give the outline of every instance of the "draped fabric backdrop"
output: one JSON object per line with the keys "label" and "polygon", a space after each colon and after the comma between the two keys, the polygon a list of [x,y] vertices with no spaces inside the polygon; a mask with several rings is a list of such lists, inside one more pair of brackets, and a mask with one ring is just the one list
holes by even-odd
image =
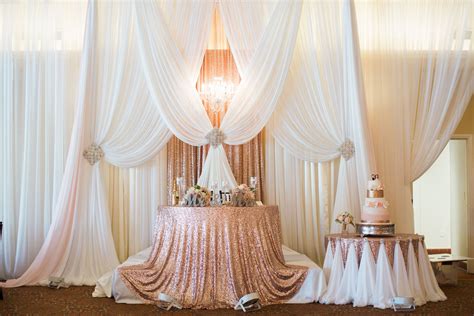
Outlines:
{"label": "draped fabric backdrop", "polygon": [[109,213],[111,218],[112,232],[118,258],[121,262],[125,260],[130,256],[148,247],[152,244],[154,218],[157,207],[161,205],[166,205],[168,196],[168,188],[166,179],[167,175],[167,148],[165,146],[155,158],[139,166],[132,168],[122,168],[109,164],[105,164],[103,171],[104,184],[108,199]]}
{"label": "draped fabric backdrop", "polygon": [[16,286],[35,283],[46,280],[50,275],[59,275],[64,277],[66,282],[74,284],[94,284],[98,277],[118,264],[108,212],[107,200],[103,186],[99,161],[91,166],[82,156],[83,149],[88,150],[92,142],[102,147],[109,162],[122,167],[131,167],[139,165],[155,157],[169,139],[170,135],[148,98],[139,68],[130,66],[135,64],[135,51],[128,49],[133,41],[131,8],[125,4],[109,2],[96,2],[90,1],[88,7],[76,113],[66,166],[52,222],[44,243],[31,265],[21,277],[7,282],[5,286]]}
{"label": "draped fabric backdrop", "polygon": [[386,197],[390,203],[390,211],[398,232],[412,232],[414,228],[411,183],[425,172],[434,162],[446,145],[459,122],[474,91],[473,54],[473,38],[474,5],[472,1],[420,1],[397,1],[357,2],[357,11],[359,19],[359,31],[365,83],[367,88],[369,121],[372,132],[379,171],[385,184]]}
{"label": "draped fabric backdrop", "polygon": [[[359,33],[352,1],[220,1],[89,1],[85,17],[85,2],[35,1],[0,3],[0,97],[1,102],[0,149],[0,218],[4,223],[4,236],[0,244],[0,277],[20,277],[1,286],[36,284],[52,276],[62,276],[70,284],[93,284],[98,277],[150,242],[152,210],[167,200],[166,171],[168,159],[175,161],[173,142],[166,146],[173,133],[186,144],[205,146],[213,126],[196,87],[212,24],[212,12],[219,10],[241,84],[219,123],[227,144],[238,145],[254,140],[252,157],[262,157],[265,152],[266,170],[264,177],[263,162],[248,163],[249,171],[261,177],[266,203],[280,204],[284,242],[322,263],[322,235],[330,230],[335,213],[348,209],[358,215],[369,173],[376,170],[382,175],[397,231],[413,231],[410,182],[426,170],[442,150],[461,116],[472,91],[472,1],[357,2]],[[231,168],[239,169],[238,162],[247,152],[218,145],[209,149],[199,183],[206,184],[213,180],[235,181]],[[82,152],[93,153],[93,142],[105,153],[102,159],[89,164]],[[352,157],[339,146],[353,143],[355,151]],[[374,139],[378,169],[373,158],[369,126]],[[206,152],[192,154],[203,161]],[[217,52],[231,60],[229,51]],[[364,81],[361,75],[360,54],[363,61]],[[268,122],[266,133],[259,134]],[[241,182],[247,181],[244,169]],[[366,109],[364,93],[369,96]],[[232,79],[238,78],[234,68]]]}
{"label": "draped fabric backdrop", "polygon": [[[296,42],[294,56],[285,88],[274,115],[274,127],[273,134],[280,145],[300,159],[315,162],[329,161],[342,156],[339,168],[338,183],[333,212],[350,211],[356,219],[360,219],[360,210],[366,195],[366,185],[370,174],[376,170],[370,135],[367,123],[366,113],[365,94],[360,64],[357,24],[352,1],[334,2],[309,2],[304,3],[299,33]],[[341,148],[345,143],[354,148],[354,154],[345,153]],[[337,224],[332,220],[332,230],[338,229]]]}
{"label": "draped fabric backdrop", "polygon": [[0,242],[0,279],[19,277],[29,266],[42,246],[54,216],[62,181],[74,117],[75,104],[78,90],[79,69],[86,12],[86,3],[78,2],[67,3],[63,2],[1,2],[0,7],[0,219],[3,223],[3,236]]}
{"label": "draped fabric backdrop", "polygon": [[[240,77],[226,39],[219,12],[216,10],[213,17],[211,34],[205,54],[196,90],[201,91],[201,85],[210,81],[215,77],[223,77],[224,80],[237,86],[240,81]],[[259,133],[255,138],[244,144],[240,145],[224,145],[225,152],[237,184],[248,183],[250,176],[257,176],[258,181],[257,196],[257,200],[263,200],[264,176],[263,141],[262,133]],[[177,177],[181,176],[185,178],[187,187],[196,184],[202,171],[202,166],[210,146],[191,146],[181,141],[173,136],[168,145],[168,203],[171,203],[171,195],[173,187],[173,182]],[[227,109],[226,105],[223,111],[216,115],[210,111],[207,100],[204,100],[204,106],[213,126],[219,126],[223,116]]]}
{"label": "draped fabric backdrop", "polygon": [[[223,119],[220,128],[225,135],[224,142],[233,145],[248,142],[258,134],[268,120],[275,107],[283,86],[291,59],[301,11],[301,1],[289,2],[283,1],[278,3],[232,2],[219,2],[219,7],[228,39],[242,79]],[[158,9],[154,7],[154,3],[144,2],[136,2],[134,8],[137,33],[139,38],[138,49],[140,53],[143,68],[150,93],[154,102],[167,125],[178,138],[192,145],[202,145],[209,142],[207,137],[211,131],[212,125],[206,114],[194,85],[194,81],[189,78],[190,71],[195,69],[187,66],[177,51],[177,47],[169,38]],[[213,181],[220,183],[225,180],[232,185],[236,184],[222,145],[210,147],[198,184],[207,186]],[[260,21],[268,7],[272,8],[271,13],[265,21],[262,28],[252,28],[256,21]],[[198,4],[207,8],[209,2],[203,1]],[[189,38],[190,43],[197,42],[200,38]],[[192,12],[198,12],[198,8],[194,8]],[[237,15],[244,19],[234,19]],[[239,54],[244,49],[247,54]]]}
{"label": "draped fabric backdrop", "polygon": [[279,206],[281,216],[282,234],[282,240],[285,245],[304,254],[322,266],[325,252],[324,247],[324,236],[330,232],[331,225],[334,220],[334,204],[336,196],[337,181],[339,172],[339,159],[321,163],[307,162],[299,159],[278,144],[272,134],[272,125],[265,129],[265,200],[267,204]]}

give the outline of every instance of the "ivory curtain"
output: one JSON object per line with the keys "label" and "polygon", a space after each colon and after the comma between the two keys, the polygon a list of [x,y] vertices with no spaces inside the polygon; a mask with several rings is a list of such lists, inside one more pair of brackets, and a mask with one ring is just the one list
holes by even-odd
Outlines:
{"label": "ivory curtain", "polygon": [[37,254],[46,237],[52,219],[55,215],[54,209],[58,202],[74,117],[82,42],[86,9],[86,2],[64,2],[52,1],[47,3],[35,1],[21,2],[5,1],[0,3],[0,219],[3,223],[3,236],[0,242],[0,279],[19,277],[27,269]]}
{"label": "ivory curtain", "polygon": [[[90,1],[86,26],[85,41],[81,64],[81,76],[77,109],[68,157],[55,216],[45,241],[39,253],[27,271],[19,279],[7,281],[3,286],[16,286],[35,283],[45,279],[51,275],[62,275],[66,282],[74,284],[91,284],[102,273],[117,265],[117,260],[111,232],[103,186],[99,169],[100,163],[87,166],[85,160],[81,160],[81,149],[94,150],[87,145],[94,143],[102,147],[108,160],[116,164],[129,167],[153,157],[166,142],[170,135],[160,118],[166,123],[166,115],[154,116],[153,111],[148,112],[147,95],[131,92],[124,96],[123,85],[132,82],[140,89],[140,77],[134,77],[137,72],[134,68],[129,69],[126,61],[133,62],[135,57],[132,51],[128,50],[128,42],[135,33],[140,40],[141,33],[130,32],[132,18],[129,13],[138,13],[125,5],[110,3],[98,3]],[[135,123],[142,129],[130,130],[128,125],[115,125],[121,122],[120,118],[128,118],[135,101],[143,106],[137,110],[143,115]],[[296,24],[297,20],[294,16],[299,16],[298,6],[292,6],[288,20]],[[288,52],[292,46],[277,41],[281,50],[273,51],[273,57],[284,49]],[[116,34],[128,34],[128,41],[117,41]],[[137,140],[135,131],[145,137]],[[104,12],[106,18],[96,18]],[[79,256],[81,247],[87,250]],[[121,23],[114,23],[114,19],[119,19]],[[281,35],[279,40],[288,38]],[[119,63],[118,67],[108,66]],[[119,120],[111,120],[114,115]],[[193,14],[201,12],[194,9]],[[106,43],[103,47],[99,46],[102,42]],[[132,120],[125,120],[129,125]],[[270,64],[277,59],[272,58]],[[162,25],[162,31],[167,26]],[[174,42],[168,41],[168,46]],[[78,257],[82,260],[72,260]]]}
{"label": "ivory curtain", "polygon": [[118,258],[122,262],[132,255],[148,247],[152,244],[153,232],[153,219],[158,206],[167,204],[168,193],[167,178],[167,152],[168,146],[165,146],[155,158],[139,166],[131,168],[121,168],[105,162],[101,168],[102,169],[103,181],[107,198],[107,203],[111,220],[112,233]]}
{"label": "ivory curtain", "polygon": [[[2,120],[0,131],[0,166],[0,218],[4,226],[3,236],[0,242],[0,279],[16,278],[23,274],[37,255],[48,233],[61,186],[74,119],[82,51],[87,1],[0,2],[0,97],[0,116]],[[157,206],[166,204],[166,147],[156,158],[138,167],[125,169],[106,164],[102,171],[111,219],[111,227],[118,256],[121,261],[151,244],[152,226],[150,219]]]}
{"label": "ivory curtain", "polygon": [[324,258],[324,236],[330,233],[331,224],[334,220],[333,214],[339,170],[339,159],[320,163],[305,161],[297,158],[290,152],[276,142],[272,132],[272,124],[265,127],[265,204],[279,205],[282,229],[282,241],[284,245],[303,253],[316,262],[321,268]]}
{"label": "ivory curtain", "polygon": [[[366,116],[365,94],[362,79],[355,14],[350,1],[337,1],[333,2],[305,2],[303,7],[299,34],[296,43],[295,51],[286,85],[275,114],[275,128],[273,133],[278,143],[298,158],[308,161],[317,162],[330,161],[340,156],[343,143],[349,141],[356,148],[353,156],[341,158],[337,191],[335,199],[334,212],[349,211],[354,214],[356,219],[360,219],[360,207],[364,202],[367,180],[371,172],[376,171]],[[334,229],[337,224],[332,223]]]}
{"label": "ivory curtain", "polygon": [[[29,269],[20,279],[9,281],[6,286],[34,284],[52,275],[65,276],[67,282],[75,284],[91,284],[101,274],[117,264],[105,190],[101,176],[101,161],[90,167],[81,155],[94,141],[103,148],[106,160],[118,166],[131,167],[144,163],[157,155],[171,135],[170,130],[183,140],[197,144],[207,144],[206,135],[212,128],[194,87],[204,49],[214,2],[178,2],[172,5],[167,2],[90,2],[87,19],[82,56],[73,129],[65,165],[61,168],[60,147],[54,162],[58,179],[62,179],[52,205],[51,219],[45,219],[43,229],[33,237],[44,235],[50,220],[51,225],[42,247]],[[313,133],[325,139],[334,159],[337,155],[336,146],[340,140],[350,136],[355,144],[356,155],[346,162],[342,161],[338,172],[349,176],[339,178],[335,212],[344,207],[358,208],[361,187],[365,188],[366,178],[371,169],[370,146],[366,132],[357,128],[365,127],[362,91],[354,13],[350,0],[334,3],[303,3],[310,8],[314,6],[328,11],[335,19],[322,26],[316,9],[301,12],[301,1],[282,1],[277,3],[221,2],[219,6],[232,50],[235,54],[242,82],[222,122],[222,128],[229,144],[244,142],[254,137],[267,122],[287,84],[296,78],[308,78],[323,85],[325,76],[343,90],[327,92],[329,84],[316,94],[318,98],[309,126],[322,128],[316,117],[325,118],[330,114],[322,111],[330,107],[342,116],[342,124],[334,120],[319,133]],[[423,130],[423,126],[431,126],[439,113],[443,120],[441,141],[456,121],[466,93],[472,93],[472,69],[469,65],[471,53],[460,52],[460,40],[454,40],[455,54],[445,59],[454,50],[438,48],[437,43],[449,43],[449,37],[435,28],[443,36],[430,38],[436,58],[422,57],[432,63],[417,63],[431,71],[421,72],[421,86],[409,85],[409,89],[423,88],[421,107],[417,100],[416,120],[410,108],[394,114],[413,118],[414,130],[412,138],[421,144],[426,140],[442,147]],[[23,162],[21,192],[31,204],[33,188],[43,181],[41,159],[33,169],[28,157],[35,131],[31,130],[23,137],[24,143],[15,141],[19,134],[7,131],[1,142],[7,152],[2,154],[2,170],[11,181],[17,162],[10,159],[23,155]],[[419,173],[436,154],[423,146],[426,155],[406,144],[411,142],[412,134],[407,138],[403,132],[401,140],[385,142],[381,136],[376,136],[380,148],[402,144],[405,158],[410,157],[410,168],[398,169],[389,163],[379,170],[386,179],[400,169],[411,175]],[[471,2],[457,2],[452,6],[443,2],[434,12],[444,26],[460,38],[472,18]],[[343,55],[336,55],[343,65],[321,63],[324,54],[317,49],[309,68],[327,71],[311,75],[298,64],[308,58],[305,54],[292,60],[294,47],[317,46],[315,38],[327,41],[329,47],[341,47]],[[16,96],[17,87],[8,81],[16,71],[10,60],[17,40],[8,38],[9,32],[1,32],[2,40],[8,47],[2,50],[3,81],[8,88],[2,97],[9,102]],[[11,225],[17,230],[29,210],[27,203],[17,219],[12,206],[18,199],[6,185],[11,182],[2,182],[3,204],[8,206],[1,216],[12,216]],[[42,112],[32,113],[35,98],[22,110],[14,110],[10,102],[5,109],[7,123],[18,121],[16,113],[25,116],[27,125],[35,119],[40,123]],[[35,79],[34,74],[42,75],[38,51],[49,46],[40,44],[26,59],[27,78]],[[18,245],[8,230],[3,244],[10,248],[4,264],[11,273],[16,273],[12,249],[27,244],[23,239]],[[369,102],[370,122],[384,122],[389,112],[384,112]],[[300,28],[315,24],[329,32],[335,31],[333,43],[318,30],[310,29],[314,34],[305,34]],[[221,171],[228,174],[230,169],[222,147],[218,147],[211,156],[220,156]],[[25,38],[31,47],[37,44],[38,28],[32,23]],[[282,98],[306,100],[310,95],[299,89]],[[367,159],[359,174],[355,173],[359,153],[367,154]],[[6,13],[2,18],[2,31],[16,23]],[[385,85],[377,93],[389,90],[392,101],[399,97],[392,85]],[[446,94],[428,92],[440,90],[446,77],[452,79]],[[39,2],[27,2],[31,14],[41,11]],[[63,76],[59,70],[54,76],[54,85],[61,87]],[[373,124],[372,131],[382,134],[387,125]],[[397,228],[403,227],[399,209],[395,207]],[[315,177],[302,186],[310,195]],[[377,94],[369,92],[370,101],[386,101]],[[320,251],[312,245],[300,245],[319,256]],[[285,82],[289,68],[301,69],[296,74],[291,70],[290,79]],[[43,41],[58,44],[58,39],[54,36]],[[387,76],[380,76],[381,83],[392,78],[389,71]],[[297,126],[291,126],[293,133],[303,133]],[[420,2],[420,8],[429,7],[431,2]],[[375,77],[367,72],[366,79],[370,83]],[[449,26],[457,23],[464,20],[461,28]],[[33,177],[25,178],[34,171],[40,172]],[[346,201],[339,192],[348,192]],[[310,234],[315,228],[309,227],[304,231]],[[27,224],[20,230],[28,234]],[[298,44],[301,39],[308,39],[308,43]],[[412,8],[403,3],[403,11]],[[445,21],[443,17],[445,11],[450,18]],[[350,34],[343,41],[340,34]],[[334,101],[343,108],[335,107],[330,100]],[[313,208],[308,202],[305,212]],[[378,113],[383,113],[384,118],[377,118]],[[24,260],[20,251],[17,258]],[[450,62],[438,64],[442,59]],[[298,115],[291,111],[287,116]],[[387,196],[397,204],[397,199]],[[282,106],[292,105],[285,101]],[[394,68],[400,64],[389,64]]]}
{"label": "ivory curtain", "polygon": [[[81,67],[78,103],[67,163],[59,196],[51,226],[42,248],[30,267],[19,279],[7,281],[4,286],[16,286],[35,283],[46,279],[51,275],[61,275],[68,284],[94,284],[97,278],[107,271],[117,266],[118,262],[114,245],[104,189],[100,172],[100,161],[90,166],[81,154],[83,149],[94,143],[100,145],[104,150],[107,160],[117,165],[129,167],[140,164],[154,157],[166,143],[171,135],[152,106],[143,90],[139,69],[131,66],[135,60],[134,51],[129,49],[133,37],[131,8],[127,5],[104,2],[97,3],[93,1],[89,3]],[[137,111],[136,115],[131,115],[132,111]],[[123,38],[128,33],[128,40]]]}
{"label": "ivory curtain", "polygon": [[[171,34],[165,28],[159,10],[151,2],[135,2],[134,13],[138,16],[135,20],[138,33],[140,55],[148,86],[154,102],[167,125],[178,138],[192,145],[200,145],[208,143],[206,136],[211,130],[212,126],[207,117],[191,78],[189,70],[184,63]],[[291,58],[298,27],[301,5],[300,1],[282,1],[277,4],[270,17],[249,65],[235,94],[221,125],[221,129],[226,136],[225,142],[229,144],[238,144],[246,142],[255,136],[263,127],[273,111],[281,91]],[[200,184],[207,185],[209,181],[216,180],[220,183],[225,180],[232,185],[236,184],[222,146],[211,147],[203,169]],[[244,17],[251,10],[258,10],[260,5],[250,2],[240,4],[232,9],[234,13]],[[227,34],[245,30],[246,24],[239,22],[234,25],[231,21],[226,21],[225,11],[222,9],[222,15]],[[193,12],[203,12],[201,17],[212,12],[214,2],[203,1]],[[187,40],[204,43],[201,38],[195,36]],[[232,38],[228,35],[230,46],[240,45],[238,41],[232,43]],[[219,7],[226,8],[231,2],[221,2]],[[206,25],[207,19],[203,19],[201,25]],[[211,180],[211,173],[215,174]],[[209,30],[208,26],[202,29]]]}
{"label": "ivory curtain", "polygon": [[411,183],[425,172],[437,158],[446,145],[458,124],[473,93],[474,76],[473,71],[473,5],[472,1],[404,1],[356,2],[364,75],[368,101],[369,122],[372,132],[378,167],[385,183],[386,197],[390,202],[391,214],[399,232],[413,232],[413,213]]}

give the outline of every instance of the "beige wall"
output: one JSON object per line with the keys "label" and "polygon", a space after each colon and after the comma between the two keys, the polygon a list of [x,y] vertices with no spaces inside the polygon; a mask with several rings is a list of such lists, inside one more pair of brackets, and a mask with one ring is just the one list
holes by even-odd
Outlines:
{"label": "beige wall", "polygon": [[[468,227],[469,233],[468,231],[469,236],[468,240],[469,254],[470,257],[474,257],[474,144],[472,143],[474,140],[474,97],[472,97],[468,106],[465,112],[461,121],[456,129],[454,137],[458,136],[467,135],[471,135],[471,144],[468,144],[468,157],[469,155],[468,168],[470,169],[468,173],[468,190],[469,194],[468,203],[468,220],[470,224]],[[474,260],[469,262],[471,274],[474,272]]]}
{"label": "beige wall", "polygon": [[455,132],[455,134],[470,134],[474,135],[474,97],[472,97],[462,119]]}
{"label": "beige wall", "polygon": [[450,142],[430,168],[419,178],[413,182],[413,198],[414,218],[415,232],[425,236],[425,243],[428,248],[446,249],[451,247],[451,212],[445,210],[450,210],[451,197],[450,158]]}

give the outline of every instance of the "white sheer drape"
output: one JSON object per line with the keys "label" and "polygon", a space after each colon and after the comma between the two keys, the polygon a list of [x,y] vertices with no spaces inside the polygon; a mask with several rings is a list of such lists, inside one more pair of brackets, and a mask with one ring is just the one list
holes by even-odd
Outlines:
{"label": "white sheer drape", "polygon": [[109,164],[105,164],[101,167],[103,176],[112,228],[112,232],[118,257],[121,262],[125,260],[131,255],[135,254],[148,247],[152,244],[153,227],[155,212],[159,205],[165,205],[167,202],[167,154],[165,146],[160,152],[157,157],[139,166],[131,168],[120,168]]}
{"label": "white sheer drape", "polygon": [[367,178],[374,169],[374,162],[365,111],[365,99],[360,66],[356,21],[351,1],[336,1],[332,2],[305,2],[301,19],[300,30],[296,45],[294,58],[287,83],[275,116],[275,127],[274,136],[281,145],[300,159],[316,162],[331,160],[341,156],[340,147],[347,139],[354,144],[355,152],[353,157],[342,159],[339,172],[338,190],[335,201],[334,212],[351,211],[358,219],[365,194]]}
{"label": "white sheer drape", "polygon": [[132,11],[129,3],[98,2],[91,1],[89,5],[81,70],[81,80],[79,86],[79,99],[65,174],[56,213],[46,240],[34,262],[21,278],[7,282],[6,286],[37,283],[52,275],[64,276],[66,282],[74,284],[94,284],[98,277],[118,264],[116,253],[113,241],[105,192],[102,181],[99,162],[91,166],[81,155],[81,149],[87,149],[91,143],[96,143],[104,149],[106,159],[115,164],[128,167],[140,164],[154,157],[166,143],[171,135],[157,114],[155,107],[148,102],[139,68],[133,67],[135,59],[134,50],[130,49],[133,35],[132,28]]}
{"label": "white sheer drape", "polygon": [[[113,235],[120,239],[114,227],[128,231],[125,225],[110,223],[108,199],[101,174],[101,161],[91,167],[81,155],[93,142],[100,145],[106,155],[103,159],[117,166],[128,167],[142,165],[157,155],[172,133],[196,146],[208,143],[206,136],[212,128],[194,86],[206,44],[214,1],[104,2],[90,0],[78,87],[67,90],[74,81],[74,66],[59,51],[76,49],[68,41],[76,35],[60,35],[61,23],[73,23],[64,15],[54,18],[55,7],[39,2],[20,2],[29,10],[17,14],[31,16],[20,36],[10,37],[22,17],[9,15],[14,9],[2,10],[1,61],[2,100],[8,104],[1,109],[4,135],[0,140],[2,165],[2,217],[6,219],[2,265],[7,274],[15,277],[26,268],[45,238],[44,244],[28,270],[20,279],[9,281],[6,286],[37,283],[51,275],[62,275],[72,284],[91,284],[104,272],[118,264]],[[334,211],[351,210],[357,215],[364,194],[367,176],[374,167],[365,118],[364,98],[354,15],[351,0],[337,2],[305,2],[303,11],[301,1],[262,2],[223,2],[219,4],[229,41],[243,79],[224,119],[221,128],[230,144],[245,142],[261,130],[274,110],[284,89],[276,119],[280,125],[274,135],[287,150],[275,149],[270,200],[282,205],[283,230],[289,245],[301,249],[314,258],[321,257],[321,235],[333,221],[326,211],[334,205],[328,195],[335,182],[332,165],[306,162],[288,156],[288,151],[299,158],[314,161],[336,159],[339,155],[339,146],[347,139],[355,144],[355,156],[347,160],[341,160]],[[383,166],[379,171],[383,174],[399,231],[410,231],[410,213],[398,201],[409,202],[404,179],[413,179],[430,164],[459,119],[466,99],[472,92],[471,53],[460,51],[465,26],[472,21],[472,2],[446,3],[420,2],[413,8],[429,12],[436,17],[426,21],[435,31],[423,28],[422,52],[396,48],[397,35],[384,34],[383,30],[400,30],[408,38],[411,34],[399,20],[384,17],[385,6],[401,6],[395,15],[401,17],[412,8],[405,2],[372,4],[379,21],[388,21],[377,29],[390,43],[366,47],[366,82],[370,84],[370,119]],[[74,96],[78,90],[77,106],[67,159],[63,166],[69,126],[65,120],[54,126],[40,126],[47,113],[62,116],[59,104]],[[235,184],[220,144],[212,150],[203,182],[226,180]],[[58,146],[37,143],[33,140],[57,131]],[[155,181],[145,177],[141,184],[130,180],[131,191],[137,191]],[[145,244],[149,231],[138,232],[136,249]],[[24,133],[8,130],[14,126],[36,126]],[[22,70],[15,67],[24,63],[25,82],[15,79]],[[438,131],[428,132],[437,120],[442,120]],[[407,21],[419,24],[416,15],[407,14]],[[143,209],[149,209],[156,200],[151,196]],[[373,71],[379,63],[385,67],[383,73]],[[122,257],[132,248],[124,246],[119,252]],[[36,189],[47,182],[46,194]],[[454,36],[454,49],[449,46],[449,36]],[[34,222],[42,212],[39,230]],[[416,39],[404,39],[403,43],[417,43]],[[147,224],[146,210],[140,223]],[[45,175],[53,167],[54,178]],[[212,171],[224,179],[212,179]],[[390,195],[391,188],[402,195]],[[31,155],[39,155],[40,159],[29,159]],[[371,33],[364,27],[360,34]],[[17,47],[26,53],[17,55]],[[397,102],[404,104],[399,111]]]}
{"label": "white sheer drape", "polygon": [[[209,34],[210,18],[214,5],[214,1],[204,1],[192,4],[199,7],[194,9],[186,2],[176,3],[189,10],[187,23],[194,25],[193,32],[188,33],[188,37],[179,38],[166,27],[159,6],[152,2],[140,1],[135,3],[134,10],[138,35],[138,46],[149,89],[155,104],[167,125],[179,139],[193,145],[200,145],[208,143],[207,134],[211,132],[212,126],[203,107],[199,96],[194,86],[196,79],[190,76],[190,68],[185,61],[187,57],[179,48],[180,39],[192,42],[191,46],[204,50],[206,38],[194,34]],[[248,141],[256,135],[264,126],[272,113],[281,92],[291,58],[298,28],[301,9],[301,1],[284,1],[277,3],[260,36],[246,36],[249,32],[247,24],[231,19],[227,16],[229,2],[218,3],[222,8],[222,17],[224,25],[229,36],[230,46],[240,47],[242,41],[250,43],[256,50],[238,62],[244,75],[220,127],[226,137],[224,142],[231,144],[240,144]],[[203,175],[198,184],[209,185],[209,181],[218,181],[219,185],[224,180],[232,185],[236,185],[235,179],[231,175],[229,164],[219,145],[210,147],[209,162],[203,167]],[[249,11],[262,9],[262,4],[250,2],[242,5],[233,4],[232,11],[240,16],[246,16]],[[210,173],[226,178],[211,179]],[[200,60],[196,58],[187,63],[191,65]],[[252,15],[253,19],[261,19],[261,15]],[[240,31],[240,36],[234,36]]]}
{"label": "white sheer drape", "polygon": [[0,278],[11,278],[20,276],[32,262],[42,245],[48,231],[60,190],[73,120],[79,74],[80,57],[86,9],[86,2],[67,2],[53,1],[45,3],[37,1],[19,2],[8,1],[0,3],[0,219],[3,223],[3,236],[0,242]]}
{"label": "white sheer drape", "polygon": [[[273,8],[273,12],[268,18],[265,28],[254,30],[252,26],[259,23],[253,20],[260,21],[268,8],[257,2],[220,2],[221,14],[223,22],[232,52],[240,51],[241,47],[256,47],[250,58],[251,51],[246,51],[246,58],[241,58],[242,54],[236,53],[234,57],[239,68],[242,79],[221,124],[221,128],[226,136],[226,143],[235,145],[248,142],[258,134],[270,118],[276,106],[284,85],[292,58],[296,40],[301,12],[302,1],[285,1],[267,4]],[[232,19],[233,16],[244,17],[243,19]]]}
{"label": "white sheer drape", "polygon": [[[188,19],[184,20],[177,18],[172,22],[183,24],[183,28],[188,31],[181,36],[171,33],[171,27],[166,26],[161,9],[156,2],[149,1],[136,1],[133,6],[137,35],[138,47],[148,88],[151,94],[154,103],[166,124],[174,134],[184,142],[197,146],[207,143],[206,135],[212,128],[195,86],[208,37],[212,12],[214,1],[196,1],[191,5],[187,2],[176,2],[176,6],[183,8],[178,11],[184,11]],[[199,54],[193,51],[188,54],[180,51],[179,47],[184,47],[184,43],[199,50]]]}
{"label": "white sheer drape", "polygon": [[[124,4],[107,3],[103,4],[99,2],[97,6],[97,20],[95,24],[95,33],[91,39],[93,47],[91,71],[87,77],[90,90],[86,88],[86,93],[90,97],[84,109],[87,119],[82,127],[86,133],[83,146],[87,148],[88,144],[95,143],[103,148],[107,162],[123,167],[130,167],[140,165],[156,156],[169,139],[171,135],[158,114],[155,108],[149,101],[141,71],[136,65],[135,51],[130,49],[133,38],[131,6]],[[79,201],[75,217],[82,229],[74,230],[68,262],[62,274],[69,283],[81,284],[92,284],[101,274],[117,265],[117,260],[108,211],[107,199],[100,169],[100,162],[90,166],[82,159],[81,188],[89,191],[79,191]],[[78,264],[79,257],[90,262],[101,262],[101,264],[93,264],[93,270],[84,270],[83,264]]]}
{"label": "white sheer drape", "polygon": [[357,8],[364,75],[368,101],[369,123],[372,132],[378,167],[385,183],[386,195],[391,204],[392,219],[397,225],[397,232],[413,232],[413,208],[411,202],[411,183],[428,169],[444,148],[459,122],[473,92],[474,77],[472,62],[473,54],[472,49],[473,41],[472,22],[473,18],[473,1],[421,1],[357,2]]}
{"label": "white sheer drape", "polygon": [[324,236],[330,232],[330,228],[333,221],[333,210],[336,192],[338,174],[339,160],[320,163],[306,162],[297,158],[277,143],[272,135],[272,124],[265,128],[265,203],[279,206],[281,220],[283,243],[289,247],[305,254],[321,266],[324,258]]}

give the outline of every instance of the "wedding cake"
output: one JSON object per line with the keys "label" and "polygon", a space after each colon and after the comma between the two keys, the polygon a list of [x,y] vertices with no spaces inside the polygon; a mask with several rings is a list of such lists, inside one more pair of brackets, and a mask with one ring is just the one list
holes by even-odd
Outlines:
{"label": "wedding cake", "polygon": [[356,228],[357,232],[363,235],[372,235],[376,236],[383,235],[394,235],[394,224],[390,223],[390,215],[388,209],[389,204],[384,197],[384,189],[378,174],[372,174],[367,187],[367,193],[364,205],[363,205],[361,217],[361,223],[356,223]]}

